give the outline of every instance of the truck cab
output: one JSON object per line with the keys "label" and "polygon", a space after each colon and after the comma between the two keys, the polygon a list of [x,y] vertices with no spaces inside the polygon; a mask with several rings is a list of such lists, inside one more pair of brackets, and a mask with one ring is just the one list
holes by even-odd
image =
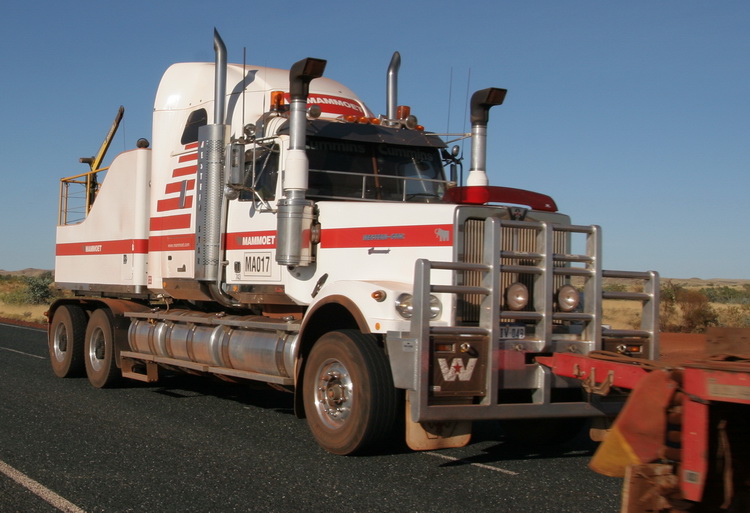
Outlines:
{"label": "truck cab", "polygon": [[[163,366],[231,379],[260,381],[294,390],[299,415],[306,418],[317,441],[331,453],[352,454],[388,438],[405,408],[405,436],[412,449],[430,449],[468,444],[472,421],[490,419],[547,422],[614,415],[620,403],[587,396],[576,381],[555,376],[534,358],[560,352],[584,354],[604,348],[648,357],[658,351],[658,275],[602,270],[600,227],[574,225],[547,194],[489,185],[485,169],[488,111],[504,101],[506,90],[489,87],[471,96],[471,165],[466,182],[450,170],[459,163],[442,138],[422,128],[408,107],[398,106],[393,78],[400,62],[395,55],[388,72],[387,114],[376,117],[353,91],[323,75],[325,61],[310,58],[297,62],[288,71],[227,63],[223,41],[215,34],[216,63],[179,63],[168,68],[157,90],[153,119],[153,146],[145,142],[115,158],[101,181],[100,170],[63,180],[63,189],[85,183],[86,215],[72,223],[62,211],[57,234],[56,281],[70,296],[50,306],[50,354],[55,374],[65,377],[86,371],[93,385],[104,388],[120,377],[155,382]],[[637,300],[643,307],[640,329],[612,330],[601,325],[602,299]],[[642,283],[639,293],[604,293],[601,280],[609,275]]]}

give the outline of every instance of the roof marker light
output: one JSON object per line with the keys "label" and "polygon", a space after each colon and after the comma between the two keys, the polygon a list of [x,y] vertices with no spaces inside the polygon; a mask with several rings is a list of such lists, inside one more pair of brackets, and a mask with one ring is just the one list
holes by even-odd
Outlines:
{"label": "roof marker light", "polygon": [[271,110],[277,111],[281,110],[281,107],[284,103],[284,91],[271,91]]}

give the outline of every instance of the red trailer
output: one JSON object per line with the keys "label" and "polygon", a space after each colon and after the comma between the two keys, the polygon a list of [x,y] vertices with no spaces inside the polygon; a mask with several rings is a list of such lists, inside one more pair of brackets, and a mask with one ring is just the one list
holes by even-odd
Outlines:
{"label": "red trailer", "polygon": [[750,512],[750,355],[750,330],[712,329],[706,336],[705,357],[689,361],[653,360],[637,359],[613,353],[595,352],[585,356],[559,353],[536,359],[552,369],[556,375],[579,379],[587,392],[605,396],[626,389],[633,390],[624,408],[606,434],[590,465],[596,472],[625,478],[622,511],[626,513],[668,511],[715,512]]}

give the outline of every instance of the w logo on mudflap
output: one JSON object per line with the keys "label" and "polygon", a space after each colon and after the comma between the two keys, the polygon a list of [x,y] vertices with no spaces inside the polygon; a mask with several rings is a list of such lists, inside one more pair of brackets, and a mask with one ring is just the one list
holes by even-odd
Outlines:
{"label": "w logo on mudflap", "polygon": [[438,358],[438,362],[444,381],[454,381],[458,378],[458,381],[470,381],[477,362],[477,358],[470,358],[467,364],[465,366],[461,358],[454,358],[449,366],[446,358]]}

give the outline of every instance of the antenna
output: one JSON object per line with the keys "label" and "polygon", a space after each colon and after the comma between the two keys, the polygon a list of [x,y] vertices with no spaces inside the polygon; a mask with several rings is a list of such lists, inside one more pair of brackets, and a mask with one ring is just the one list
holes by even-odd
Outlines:
{"label": "antenna", "polygon": [[[471,68],[468,69],[467,78],[466,90],[465,101],[465,107],[463,127],[463,132],[466,133],[466,125],[468,117],[469,97],[470,86],[471,76]],[[463,156],[463,151],[464,147],[465,139],[461,142],[461,151]]]}
{"label": "antenna", "polygon": [[451,67],[450,70],[449,82],[448,103],[447,124],[446,129],[446,133],[450,133],[450,119],[451,113],[452,91],[453,67]]}

